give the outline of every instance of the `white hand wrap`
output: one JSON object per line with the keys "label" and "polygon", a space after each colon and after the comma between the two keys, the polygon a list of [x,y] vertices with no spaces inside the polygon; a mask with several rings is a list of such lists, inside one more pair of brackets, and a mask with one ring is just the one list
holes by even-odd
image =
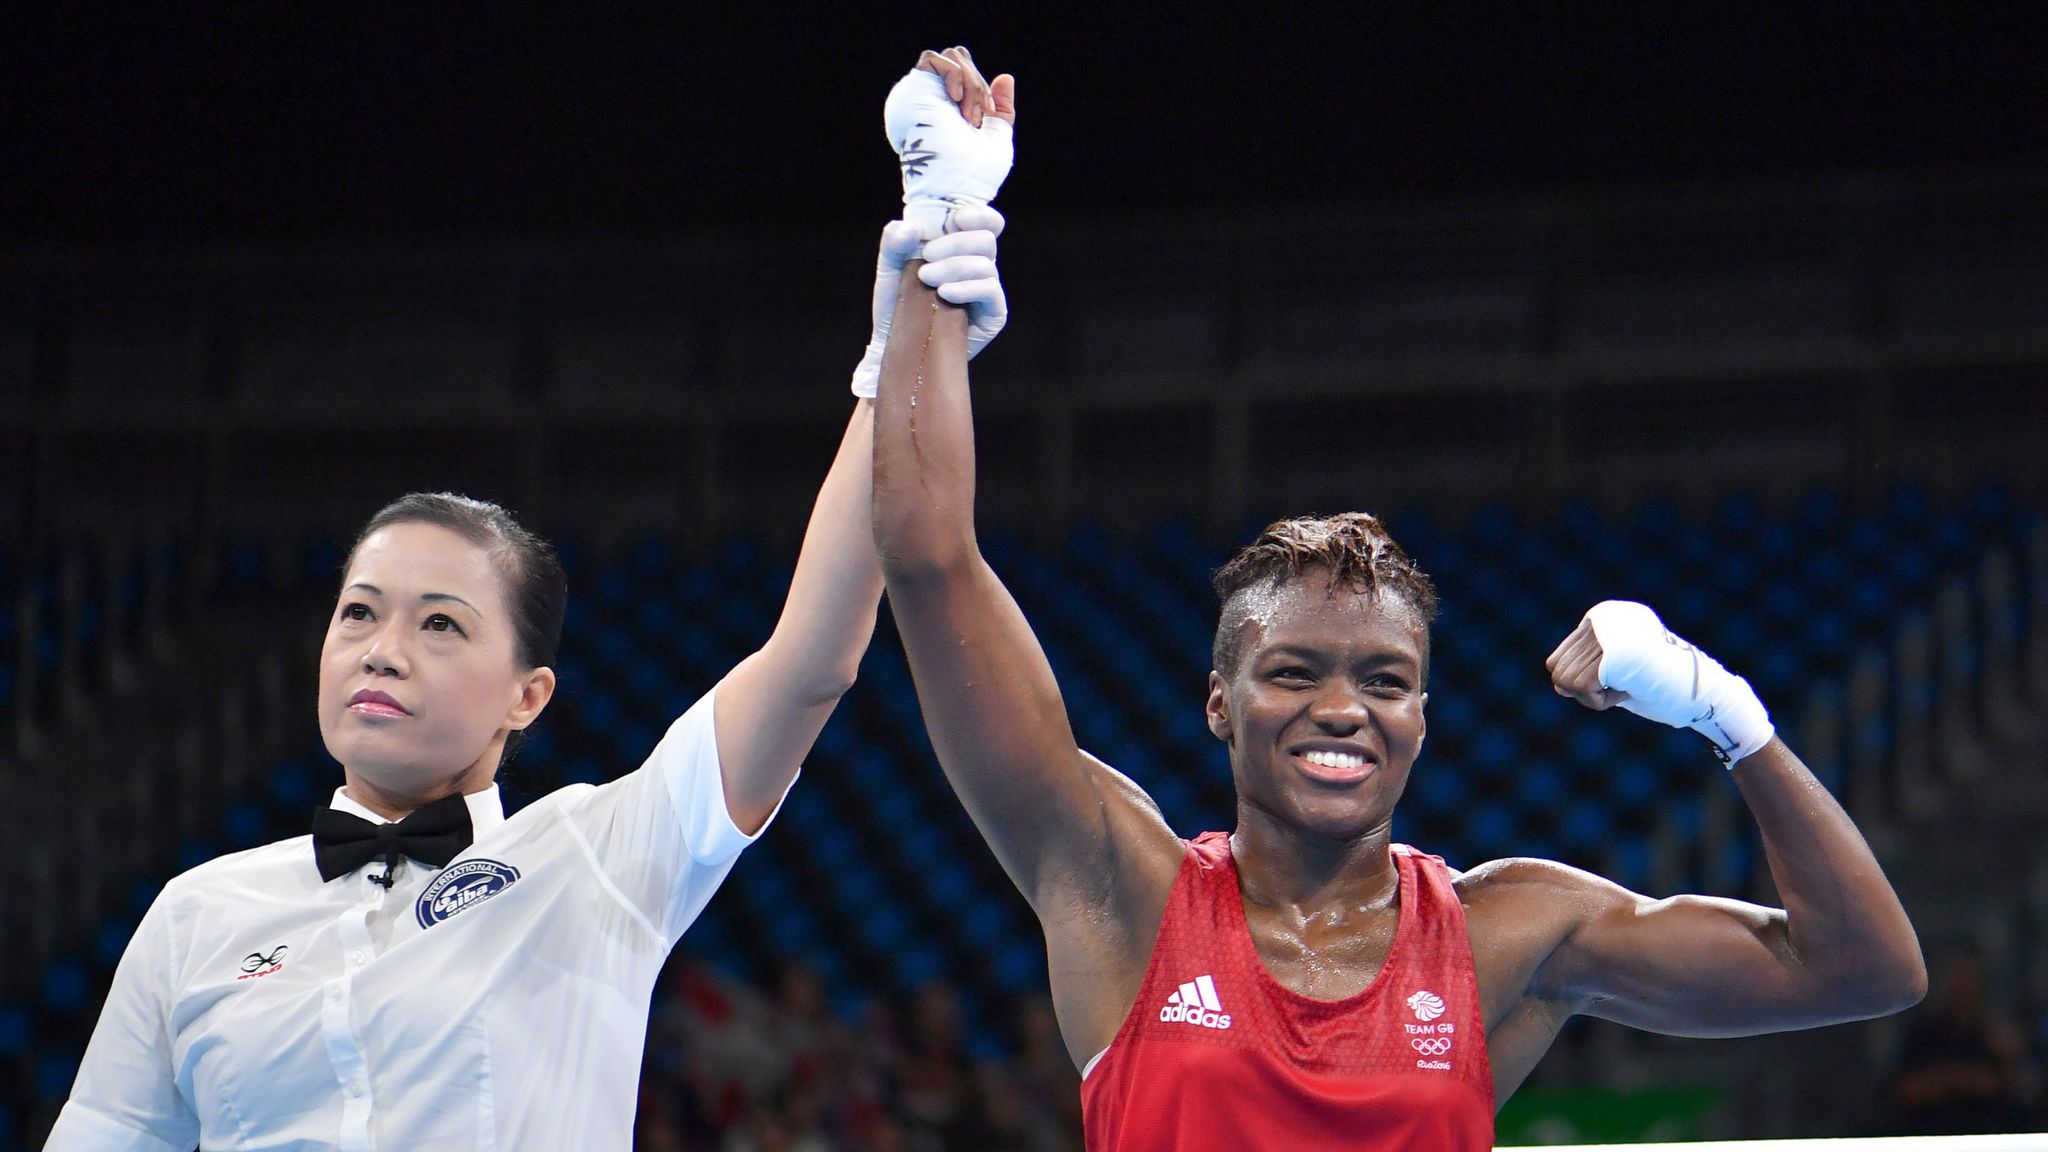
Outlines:
{"label": "white hand wrap", "polygon": [[1609,600],[1596,605],[1586,614],[1602,651],[1599,673],[1602,687],[1627,693],[1619,706],[1634,713],[1674,727],[1690,728],[1707,737],[1724,763],[1729,766],[1761,749],[1775,734],[1768,713],[1746,680],[1727,671],[1719,662],[1666,629],[1654,611],[1640,603]]}
{"label": "white hand wrap", "polygon": [[884,107],[885,130],[890,144],[899,157],[903,180],[904,217],[928,240],[942,235],[949,210],[957,207],[985,205],[994,199],[1010,169],[1013,157],[1012,125],[990,114],[979,129],[970,125],[947,94],[945,80],[934,72],[913,69],[892,88]]}
{"label": "white hand wrap", "polygon": [[997,238],[1006,222],[992,206],[968,206],[957,209],[946,224],[957,229],[921,245],[915,228],[903,220],[891,222],[883,231],[872,298],[872,337],[853,375],[851,387],[854,396],[871,399],[877,395],[880,372],[904,266],[913,256],[927,261],[919,270],[919,279],[947,302],[967,307],[969,318],[967,356],[971,359],[1001,331],[1007,319],[1006,301],[997,269]]}

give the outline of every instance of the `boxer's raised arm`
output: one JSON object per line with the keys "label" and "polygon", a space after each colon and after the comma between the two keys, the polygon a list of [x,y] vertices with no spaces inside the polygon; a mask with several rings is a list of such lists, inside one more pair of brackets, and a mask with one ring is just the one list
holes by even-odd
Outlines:
{"label": "boxer's raised arm", "polygon": [[1558,870],[1559,897],[1582,912],[1535,979],[1549,995],[1588,1013],[1657,1031],[1688,1035],[1737,1035],[1813,1026],[1886,1014],[1917,1003],[1926,990],[1926,973],[1914,929],[1881,867],[1847,813],[1774,732],[1748,684],[1661,627],[1654,614],[1636,604],[1616,613],[1603,604],[1552,654],[1550,665],[1557,690],[1599,710],[1618,704],[1649,717],[1700,730],[1732,759],[1733,778],[1756,818],[1770,872],[1785,907],[1781,909],[1698,895],[1651,900],[1584,874]]}
{"label": "boxer's raised arm", "polygon": [[928,732],[947,777],[1003,867],[1044,921],[1074,910],[1077,899],[1093,908],[1119,900],[1134,840],[1168,863],[1161,894],[1178,862],[1178,843],[1137,788],[1078,749],[1054,673],[1021,610],[979,551],[973,527],[974,448],[965,359],[966,314],[906,275],[882,369],[876,431],[875,534],[891,607],[906,649]]}
{"label": "boxer's raised arm", "polygon": [[[1049,928],[1081,906],[1097,910],[1123,899],[1136,846],[1149,850],[1152,874],[1166,861],[1160,899],[1178,863],[1179,844],[1142,792],[1078,748],[1053,671],[1021,610],[979,551],[974,528],[975,449],[967,372],[968,313],[944,302],[916,276],[905,275],[882,365],[877,410],[874,531],[891,607],[906,648],[928,731],[948,779],[1006,871]],[[1013,117],[1008,78],[999,78],[991,92],[992,117]],[[927,248],[933,255],[958,237],[948,234]]]}

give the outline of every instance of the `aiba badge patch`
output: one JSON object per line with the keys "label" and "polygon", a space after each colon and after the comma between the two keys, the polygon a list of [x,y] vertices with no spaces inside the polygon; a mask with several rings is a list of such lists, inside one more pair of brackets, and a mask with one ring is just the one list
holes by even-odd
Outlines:
{"label": "aiba badge patch", "polygon": [[416,905],[417,918],[422,928],[428,928],[499,893],[520,878],[520,872],[514,867],[490,859],[470,859],[455,864],[436,877],[421,894]]}

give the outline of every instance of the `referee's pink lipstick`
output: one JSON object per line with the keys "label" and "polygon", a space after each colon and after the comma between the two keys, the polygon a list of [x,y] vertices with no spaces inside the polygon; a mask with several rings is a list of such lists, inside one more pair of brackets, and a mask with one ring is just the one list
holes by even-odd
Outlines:
{"label": "referee's pink lipstick", "polygon": [[398,718],[410,715],[409,711],[399,705],[395,699],[380,691],[366,690],[357,691],[351,698],[348,707],[350,711],[359,715],[384,718]]}

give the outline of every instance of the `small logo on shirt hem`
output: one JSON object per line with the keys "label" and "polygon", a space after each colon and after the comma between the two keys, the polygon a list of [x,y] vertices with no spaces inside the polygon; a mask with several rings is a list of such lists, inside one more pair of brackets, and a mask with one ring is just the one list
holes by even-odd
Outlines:
{"label": "small logo on shirt hem", "polygon": [[1167,1004],[1160,1010],[1159,1019],[1166,1023],[1185,1023],[1224,1031],[1232,1026],[1232,1017],[1223,1013],[1219,995],[1211,975],[1203,974],[1191,982],[1182,984],[1179,989],[1168,997]]}
{"label": "small logo on shirt hem", "polygon": [[237,981],[251,979],[269,975],[281,969],[289,947],[280,943],[269,953],[253,952],[244,958],[240,965],[242,974],[236,977]]}
{"label": "small logo on shirt hem", "polygon": [[422,928],[429,928],[499,893],[520,878],[520,872],[512,866],[488,859],[470,859],[453,865],[436,877],[421,894],[416,904],[417,919]]}

